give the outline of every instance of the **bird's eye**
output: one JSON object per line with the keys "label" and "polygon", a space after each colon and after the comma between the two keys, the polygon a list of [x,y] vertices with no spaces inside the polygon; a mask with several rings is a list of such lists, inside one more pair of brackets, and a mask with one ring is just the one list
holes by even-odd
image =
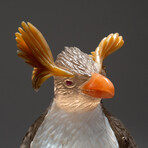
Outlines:
{"label": "bird's eye", "polygon": [[70,86],[74,83],[72,81],[66,80],[66,85],[68,86]]}
{"label": "bird's eye", "polygon": [[64,82],[65,86],[71,88],[75,86],[73,81],[69,79],[66,79]]}

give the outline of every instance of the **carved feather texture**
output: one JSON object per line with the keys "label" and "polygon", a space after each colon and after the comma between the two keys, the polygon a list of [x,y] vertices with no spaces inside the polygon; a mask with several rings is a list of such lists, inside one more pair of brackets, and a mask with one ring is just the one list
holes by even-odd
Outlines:
{"label": "carved feather texture", "polygon": [[120,37],[118,33],[114,33],[116,34],[111,34],[107,36],[109,37],[106,37],[100,42],[99,47],[99,54],[102,59],[104,59],[110,54],[114,52],[120,48],[122,47],[123,43],[124,43],[123,38],[121,35]]}
{"label": "carved feather texture", "polygon": [[27,63],[33,67],[34,67],[34,69],[32,75],[32,84],[34,89],[37,90],[38,90],[42,83],[50,77],[54,75],[55,76],[73,76],[73,74],[67,71],[63,70],[55,65],[51,51],[45,39],[39,30],[34,26],[30,23],[28,23],[22,22],[22,24],[23,30],[20,26],[18,29],[20,33],[17,32],[15,35],[16,35],[17,46],[20,50],[17,51],[18,56],[24,59],[26,63]]}
{"label": "carved feather texture", "polygon": [[60,148],[119,148],[117,140],[111,128],[107,119],[102,111],[102,109],[100,105],[94,110],[80,114],[73,113],[69,114],[58,108],[57,108],[55,104],[53,104],[51,109],[47,114],[38,130],[35,135],[30,147],[33,148],[41,147],[42,148],[53,148],[51,147]]}
{"label": "carved feather texture", "polygon": [[98,71],[97,66],[96,66],[94,61],[89,56],[89,55],[83,52],[79,49],[76,47],[65,47],[65,50],[60,53],[57,57],[57,58],[55,62],[58,67],[61,67],[65,69],[69,69],[73,72],[78,74],[91,76],[91,74],[96,72],[97,73]]}
{"label": "carved feather texture", "polygon": [[90,56],[94,59],[93,60],[96,62],[102,67],[103,60],[109,55],[117,50],[123,46],[124,42],[123,38],[121,35],[120,37],[118,33],[113,34],[113,33],[107,36],[108,37],[103,38],[99,45],[93,53],[92,51]]}

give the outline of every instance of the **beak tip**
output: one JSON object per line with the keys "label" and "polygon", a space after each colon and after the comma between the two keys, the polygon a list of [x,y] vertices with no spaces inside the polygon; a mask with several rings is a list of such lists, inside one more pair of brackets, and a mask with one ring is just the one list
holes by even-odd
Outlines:
{"label": "beak tip", "polygon": [[113,91],[112,93],[110,93],[108,98],[113,98],[115,94]]}
{"label": "beak tip", "polygon": [[108,92],[104,92],[103,96],[101,97],[104,98],[113,98],[115,95],[115,90],[114,86],[111,81],[109,83]]}

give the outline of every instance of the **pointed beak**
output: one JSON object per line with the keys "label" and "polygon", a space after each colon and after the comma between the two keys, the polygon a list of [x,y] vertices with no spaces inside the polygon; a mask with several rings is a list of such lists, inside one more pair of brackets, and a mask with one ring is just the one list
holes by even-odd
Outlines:
{"label": "pointed beak", "polygon": [[111,98],[113,97],[115,92],[114,87],[112,83],[109,79],[102,75],[101,74],[93,73],[91,78],[82,86],[81,87],[82,92],[93,97],[98,98]]}

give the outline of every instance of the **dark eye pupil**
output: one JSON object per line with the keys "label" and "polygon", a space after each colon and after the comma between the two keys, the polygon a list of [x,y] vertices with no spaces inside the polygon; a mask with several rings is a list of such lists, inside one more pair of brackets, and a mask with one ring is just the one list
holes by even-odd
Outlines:
{"label": "dark eye pupil", "polygon": [[67,80],[66,83],[66,85],[70,86],[74,83],[71,81]]}

